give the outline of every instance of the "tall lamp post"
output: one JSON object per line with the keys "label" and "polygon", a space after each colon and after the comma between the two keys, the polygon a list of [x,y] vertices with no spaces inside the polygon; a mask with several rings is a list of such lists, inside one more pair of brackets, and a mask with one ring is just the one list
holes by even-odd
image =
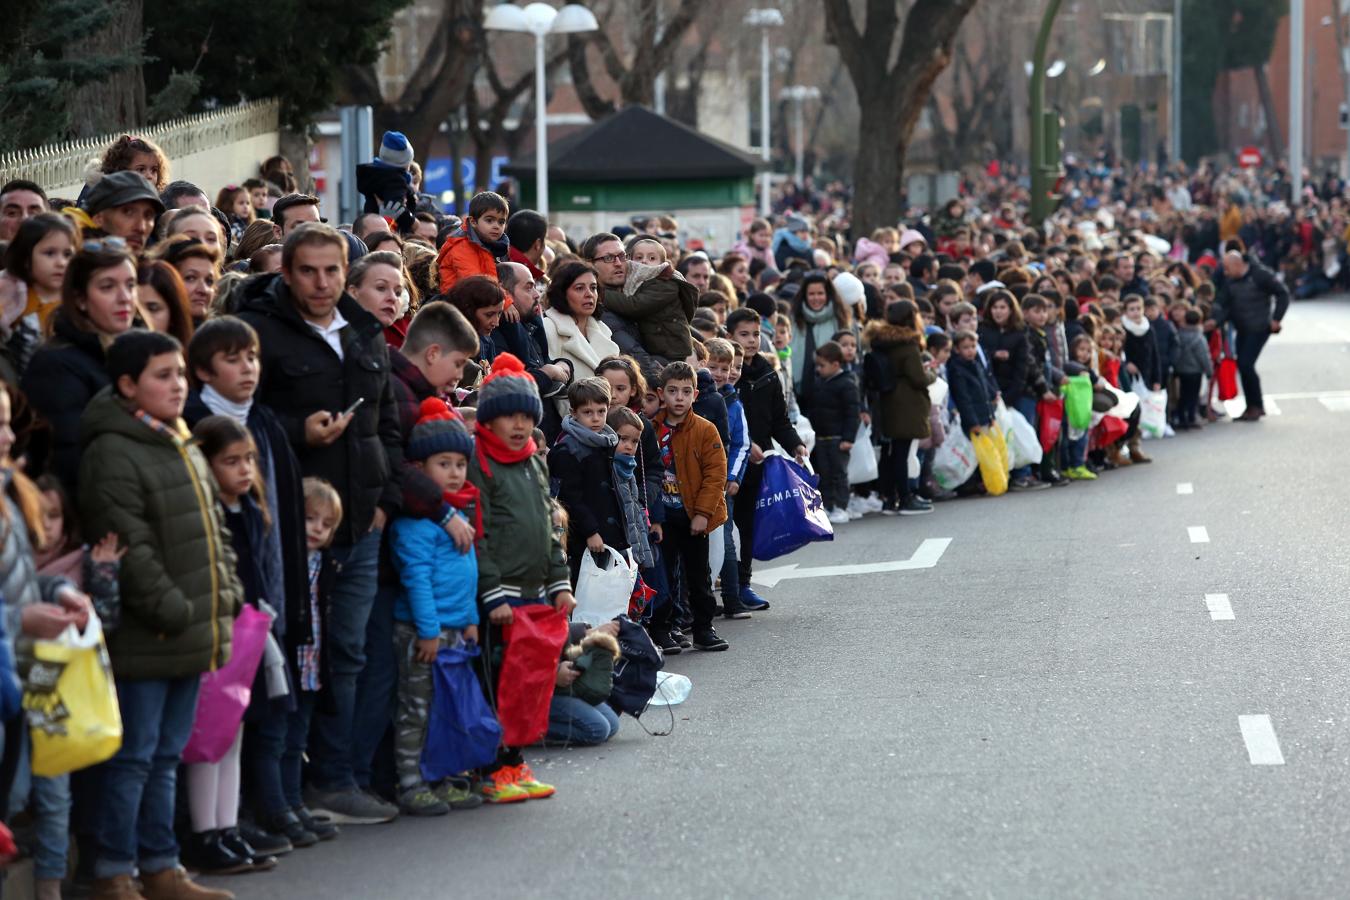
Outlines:
{"label": "tall lamp post", "polygon": [[1061,160],[1059,152],[1059,115],[1045,110],[1045,79],[1047,74],[1046,57],[1051,30],[1061,5],[1061,0],[1048,0],[1037,35],[1032,65],[1030,89],[1031,123],[1031,183],[1030,216],[1038,229],[1053,210],[1058,201],[1053,189],[1061,173]]}
{"label": "tall lamp post", "polygon": [[771,211],[770,134],[770,47],[769,28],[783,26],[784,20],[781,11],[775,8],[756,8],[748,11],[744,19],[744,25],[761,28],[761,154],[764,165],[761,180],[760,213],[767,218]]}
{"label": "tall lamp post", "polygon": [[536,172],[536,210],[547,219],[549,212],[545,64],[545,38],[551,34],[568,34],[595,31],[599,29],[598,22],[589,10],[578,4],[568,4],[559,9],[542,2],[531,3],[522,8],[509,2],[491,7],[487,13],[483,27],[488,30],[529,33],[535,36]]}
{"label": "tall lamp post", "polygon": [[799,189],[804,179],[804,125],[803,106],[806,101],[819,98],[821,92],[816,86],[792,85],[781,90],[780,97],[794,102],[794,120],[795,154],[794,179]]}

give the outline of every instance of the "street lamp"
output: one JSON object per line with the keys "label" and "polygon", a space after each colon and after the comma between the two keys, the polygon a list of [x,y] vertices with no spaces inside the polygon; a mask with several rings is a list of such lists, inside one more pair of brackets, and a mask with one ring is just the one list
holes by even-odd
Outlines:
{"label": "street lamp", "polygon": [[769,28],[780,27],[785,23],[782,14],[777,8],[756,8],[748,11],[744,19],[745,26],[761,28],[761,154],[764,166],[761,178],[760,213],[767,218],[771,211],[770,134],[769,104],[770,68],[770,49]]}
{"label": "street lamp", "polygon": [[589,10],[578,4],[567,4],[558,10],[543,2],[533,2],[522,8],[512,3],[506,2],[490,8],[484,20],[484,28],[488,30],[529,33],[535,35],[536,164],[536,210],[547,219],[549,213],[545,67],[545,37],[550,34],[568,34],[595,31],[599,29],[598,22]]}
{"label": "street lamp", "polygon": [[803,105],[808,100],[819,98],[821,93],[817,86],[791,85],[781,91],[780,98],[794,101],[795,162],[794,173],[794,180],[800,189],[804,179],[804,142]]}

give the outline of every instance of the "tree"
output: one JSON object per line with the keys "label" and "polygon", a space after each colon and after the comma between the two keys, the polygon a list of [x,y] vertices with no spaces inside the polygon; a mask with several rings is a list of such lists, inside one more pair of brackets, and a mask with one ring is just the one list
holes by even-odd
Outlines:
{"label": "tree", "polygon": [[900,24],[896,0],[866,0],[864,29],[859,31],[847,0],[824,0],[828,38],[835,44],[852,80],[861,112],[857,156],[854,168],[855,194],[853,220],[855,233],[866,234],[878,227],[893,226],[901,219],[906,152],[912,133],[937,77],[950,64],[954,36],[978,0],[915,0],[905,18],[897,54],[893,49]]}
{"label": "tree", "polygon": [[969,32],[955,46],[952,63],[939,79],[928,101],[936,158],[958,165],[987,161],[991,148],[995,158],[1007,157],[1012,145],[1012,102],[1007,74],[1011,66],[1011,46],[1006,36],[1013,20],[1008,7],[987,4],[978,8],[970,22],[980,27],[973,41]]}
{"label": "tree", "polygon": [[283,125],[302,131],[334,103],[344,67],[374,64],[389,36],[393,15],[411,0],[273,0],[267,3],[222,3],[217,0],[145,0],[145,21],[150,24],[147,51],[152,60],[144,68],[146,87],[151,94],[168,85],[175,74],[193,70],[200,79],[200,91],[191,104],[195,109],[267,97],[280,98]]}
{"label": "tree", "polygon": [[[603,24],[617,19],[636,22],[635,43],[628,62],[624,61],[603,25],[598,31],[568,37],[568,58],[575,89],[585,111],[592,119],[599,119],[613,112],[620,106],[639,104],[650,106],[654,103],[656,77],[668,69],[680,44],[700,13],[708,4],[708,0],[681,0],[673,15],[664,20],[661,0],[632,0],[623,6],[624,15],[616,16],[614,3],[596,17]],[[618,100],[601,96],[591,77],[588,48],[596,47],[608,77],[618,86]]]}
{"label": "tree", "polygon": [[1278,23],[1288,12],[1288,0],[1185,0],[1183,12],[1185,24],[1182,67],[1183,115],[1187,127],[1183,131],[1183,156],[1192,160],[1219,149],[1221,140],[1214,121],[1213,98],[1220,74],[1225,71],[1250,69],[1255,79],[1267,126],[1267,138],[1272,158],[1279,158],[1281,151],[1279,129],[1265,67],[1271,54]]}
{"label": "tree", "polygon": [[0,35],[0,120],[6,124],[0,131],[0,151],[34,146],[71,136],[81,123],[72,114],[72,98],[82,85],[110,79],[134,68],[140,57],[138,37],[112,47],[83,43],[107,29],[124,10],[122,5],[94,0],[7,0]]}

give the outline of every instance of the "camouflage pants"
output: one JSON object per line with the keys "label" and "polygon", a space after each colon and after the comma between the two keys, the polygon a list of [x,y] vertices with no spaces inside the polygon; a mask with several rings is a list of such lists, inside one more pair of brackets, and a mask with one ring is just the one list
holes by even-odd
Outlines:
{"label": "camouflage pants", "polygon": [[[400,790],[412,787],[421,782],[420,759],[428,727],[430,707],[433,697],[433,666],[416,661],[417,631],[410,625],[396,621],[394,625],[394,642],[399,674],[397,711],[395,722],[395,764]],[[460,640],[461,632],[455,628],[441,631],[440,639],[442,647],[456,645]]]}

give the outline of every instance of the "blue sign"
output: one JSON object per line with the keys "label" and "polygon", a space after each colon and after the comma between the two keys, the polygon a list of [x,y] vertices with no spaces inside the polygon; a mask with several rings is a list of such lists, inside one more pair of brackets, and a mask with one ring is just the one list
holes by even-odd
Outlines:
{"label": "blue sign", "polygon": [[[497,188],[506,180],[501,174],[501,169],[510,159],[505,156],[494,156],[488,184],[482,187],[478,186],[476,159],[472,157],[463,157],[460,161],[460,170],[464,191],[470,195],[478,190],[485,189],[492,190]],[[439,196],[453,190],[451,175],[451,159],[447,157],[431,157],[424,166],[424,177],[422,191]]]}

